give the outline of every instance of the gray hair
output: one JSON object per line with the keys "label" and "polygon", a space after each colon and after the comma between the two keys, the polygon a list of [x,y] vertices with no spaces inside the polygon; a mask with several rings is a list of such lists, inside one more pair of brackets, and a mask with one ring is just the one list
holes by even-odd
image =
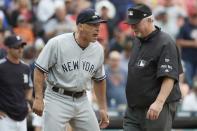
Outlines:
{"label": "gray hair", "polygon": [[145,18],[146,19],[149,21],[154,22],[154,18],[153,15],[151,15]]}

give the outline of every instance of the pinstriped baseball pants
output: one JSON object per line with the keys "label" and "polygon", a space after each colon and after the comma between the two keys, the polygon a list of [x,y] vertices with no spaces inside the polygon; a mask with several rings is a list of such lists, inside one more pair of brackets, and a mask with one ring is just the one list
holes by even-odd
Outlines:
{"label": "pinstriped baseball pants", "polygon": [[44,123],[43,127],[44,131],[65,131],[65,127],[67,123],[70,123],[74,131],[100,131],[98,121],[94,112],[90,104],[86,95],[83,96],[79,98],[73,98],[69,96],[63,95],[53,91],[49,88],[47,88],[45,94],[45,104],[44,111],[43,115]]}

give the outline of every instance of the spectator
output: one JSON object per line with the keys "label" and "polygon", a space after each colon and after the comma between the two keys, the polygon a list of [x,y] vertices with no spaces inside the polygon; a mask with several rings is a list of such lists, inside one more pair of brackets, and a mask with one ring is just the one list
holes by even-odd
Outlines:
{"label": "spectator", "polygon": [[127,72],[125,70],[124,71],[120,65],[121,56],[119,52],[115,51],[112,51],[111,53],[110,51],[108,63],[105,67],[106,74],[107,94],[107,99],[108,107],[111,108],[113,107],[115,103],[117,108],[119,105],[126,104],[125,90],[126,82]]}
{"label": "spectator", "polygon": [[8,23],[5,15],[3,11],[1,9],[0,12],[0,29],[8,29],[9,28],[9,24]]}
{"label": "spectator", "polygon": [[48,21],[54,14],[55,13],[55,9],[53,0],[40,0],[40,3],[39,1],[37,9],[37,13],[36,15],[39,21],[43,22],[43,23]]}
{"label": "spectator", "polygon": [[74,31],[76,28],[76,26],[74,22],[70,19],[66,13],[66,11],[64,3],[63,3],[59,1],[58,1],[56,2],[55,3],[55,17],[48,21],[44,27],[45,33],[45,37],[48,39],[57,35]]}
{"label": "spectator", "polygon": [[160,26],[162,30],[166,32],[168,31],[165,29],[169,28],[167,27],[168,17],[167,12],[164,7],[161,6],[161,7],[156,8],[153,13],[154,13],[155,21],[155,25],[159,26],[159,28]]}
{"label": "spectator", "polygon": [[194,80],[193,89],[186,97],[185,95],[185,99],[184,97],[182,105],[182,110],[185,111],[190,111],[197,112],[197,78],[195,82]]}
{"label": "spectator", "polygon": [[127,73],[128,71],[128,65],[130,57],[131,50],[133,45],[131,37],[127,37],[124,45],[124,49],[121,53],[121,58],[120,65]]}
{"label": "spectator", "polygon": [[182,97],[182,99],[186,98],[184,97],[187,96],[190,91],[190,87],[189,86],[186,82],[185,80],[185,76],[186,75],[182,74],[180,76],[179,86],[180,84],[180,89]]}
{"label": "spectator", "polygon": [[197,34],[197,6],[194,6],[189,13],[189,17],[188,20],[185,21],[185,23],[182,28],[181,28],[179,33],[177,37],[177,45],[181,46],[182,58],[184,62],[185,70],[185,74],[186,80],[188,83],[190,87],[192,87],[193,79],[196,74],[197,70]]}
{"label": "spectator", "polygon": [[[99,34],[98,38],[99,42],[103,45],[104,48],[106,48],[108,43],[109,37],[109,32],[108,27],[109,27],[107,23],[101,23],[99,29]],[[104,20],[108,20],[108,15],[107,17],[108,12],[107,14],[108,10],[109,12],[108,8],[104,7],[102,7],[101,12],[101,16]]]}
{"label": "spectator", "polygon": [[110,41],[109,46],[109,51],[113,51],[113,50],[117,51],[121,53],[124,49],[124,46],[126,38],[125,32],[124,34],[123,31],[119,28],[115,28],[114,31],[114,38]]}
{"label": "spectator", "polygon": [[29,21],[24,17],[26,16],[20,15],[17,20],[17,25],[13,30],[15,34],[20,36],[28,43],[26,44],[32,45],[34,42],[34,34],[31,27],[30,26],[31,23],[27,22]]}
{"label": "spectator", "polygon": [[[109,22],[106,23],[108,32],[106,33],[108,33],[107,36],[108,42],[113,36],[113,32],[115,24],[117,21],[117,17],[115,17],[116,13],[116,9],[114,5],[108,0],[104,0],[100,1],[97,1],[95,5],[95,8],[98,13],[100,13],[101,17]],[[100,33],[103,37],[107,37],[101,32],[103,31],[99,31],[102,33]]]}
{"label": "spectator", "polygon": [[167,21],[165,21],[165,29],[164,31],[171,35],[175,40],[177,34],[179,31],[179,24],[176,23],[179,22],[179,18],[184,18],[179,16],[186,16],[186,12],[180,7],[175,4],[175,0],[164,0],[162,4],[162,5],[156,7],[155,10],[157,10],[159,8],[163,8],[167,16]]}
{"label": "spectator", "polygon": [[31,22],[34,16],[33,17],[33,12],[31,10],[30,1],[28,0],[17,0],[15,4],[15,8],[11,13],[10,22],[13,27],[16,27],[17,25],[17,21],[19,16],[21,16],[21,15],[25,17],[25,19],[29,22]]}
{"label": "spectator", "polygon": [[4,33],[5,33],[4,29],[0,29],[0,59],[4,58],[6,55],[6,50],[4,44]]}

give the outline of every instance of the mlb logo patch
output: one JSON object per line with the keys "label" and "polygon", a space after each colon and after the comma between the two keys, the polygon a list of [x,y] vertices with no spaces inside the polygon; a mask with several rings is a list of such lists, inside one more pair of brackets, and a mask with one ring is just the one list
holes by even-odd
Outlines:
{"label": "mlb logo patch", "polygon": [[20,36],[16,36],[17,40],[21,40],[21,37]]}
{"label": "mlb logo patch", "polygon": [[133,16],[133,11],[129,11],[128,14],[129,16]]}
{"label": "mlb logo patch", "polygon": [[144,60],[140,60],[137,62],[137,66],[140,67],[145,67],[147,63],[148,62]]}

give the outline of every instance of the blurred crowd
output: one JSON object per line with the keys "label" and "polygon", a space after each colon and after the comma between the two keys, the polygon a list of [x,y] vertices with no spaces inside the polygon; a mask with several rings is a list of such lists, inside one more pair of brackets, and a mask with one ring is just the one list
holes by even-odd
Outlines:
{"label": "blurred crowd", "polygon": [[[127,65],[129,60],[129,56],[132,48],[132,38],[135,34],[132,32],[132,28],[124,22],[127,9],[137,3],[144,3],[148,5],[153,9],[153,13],[155,25],[157,25],[164,31],[170,34],[171,36],[176,42],[181,52],[182,61],[185,73],[181,78],[181,89],[183,100],[180,106],[180,111],[197,111],[197,77],[196,73],[197,67],[197,0],[108,0],[32,0],[0,0],[0,58],[3,58],[6,54],[6,48],[4,45],[4,39],[11,34],[20,35],[27,44],[24,49],[23,60],[30,65],[33,71],[34,67],[33,63],[48,40],[53,37],[60,34],[75,31],[76,27],[76,17],[80,11],[86,8],[93,8],[100,14],[102,18],[108,21],[107,23],[101,23],[99,32],[100,31],[98,40],[102,45],[105,50],[105,67],[107,78],[107,99],[109,111],[111,110],[111,115],[121,115],[116,111],[124,111],[126,104],[125,89],[127,74]],[[95,109],[94,101],[96,101],[92,92],[91,91],[90,96]],[[36,120],[37,123],[33,123],[34,126],[39,125],[39,120]],[[115,113],[112,111],[116,110]]]}

